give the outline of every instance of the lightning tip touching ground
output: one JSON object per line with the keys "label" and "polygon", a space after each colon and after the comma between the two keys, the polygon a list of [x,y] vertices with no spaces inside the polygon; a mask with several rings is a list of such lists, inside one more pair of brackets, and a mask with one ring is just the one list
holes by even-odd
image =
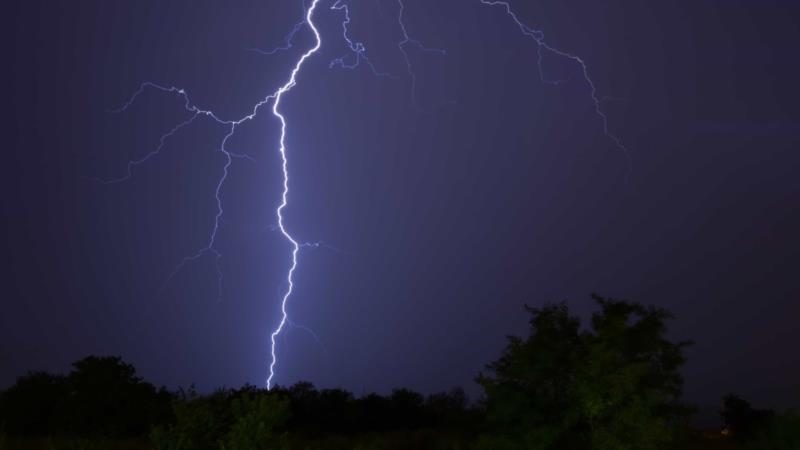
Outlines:
{"label": "lightning tip touching ground", "polygon": [[283,185],[282,200],[276,211],[278,219],[278,227],[285,238],[291,243],[292,249],[291,257],[292,261],[286,278],[287,290],[281,301],[281,319],[277,327],[270,335],[271,345],[271,361],[269,367],[269,374],[266,381],[267,389],[271,389],[277,361],[276,350],[276,337],[281,333],[288,319],[286,307],[288,300],[294,289],[293,276],[297,266],[297,257],[300,247],[298,243],[287,230],[284,225],[283,211],[288,204],[289,180],[288,163],[285,142],[287,122],[285,118],[280,112],[279,108],[282,96],[296,85],[296,78],[305,61],[320,49],[322,43],[320,34],[312,19],[319,0],[313,0],[306,13],[305,21],[315,36],[315,45],[301,56],[295,65],[287,82],[273,93],[274,100],[272,110],[273,114],[280,122],[281,126],[279,151],[281,155],[283,175]]}
{"label": "lightning tip touching ground", "polygon": [[[220,118],[213,110],[200,108],[192,102],[186,89],[148,81],[141,84],[122,106],[108,112],[117,114],[126,112],[146,90],[152,90],[175,95],[182,101],[187,117],[160,136],[157,146],[140,158],[128,161],[125,172],[119,177],[95,180],[106,185],[128,181],[137,167],[159,156],[167,147],[168,141],[178,133],[192,125],[198,117],[205,117],[227,130],[217,149],[224,157],[221,175],[217,178],[214,193],[216,212],[205,245],[194,253],[183,258],[167,278],[158,293],[187,265],[209,255],[214,257],[217,280],[217,299],[221,300],[223,283],[222,254],[216,245],[224,214],[222,192],[234,158],[257,162],[250,155],[231,151],[226,145],[242,123],[255,118],[261,107],[271,102],[271,113],[280,123],[279,149],[283,181],[280,202],[275,211],[278,222],[273,231],[279,231],[290,245],[291,259],[285,279],[285,290],[280,301],[280,321],[270,334],[270,353],[269,372],[266,381],[267,390],[272,388],[277,362],[277,339],[287,326],[310,331],[318,342],[315,334],[305,327],[294,324],[288,317],[287,305],[295,289],[294,277],[298,264],[298,253],[305,248],[317,249],[322,247],[338,253],[347,253],[321,241],[298,242],[284,225],[284,212],[289,204],[290,182],[286,144],[287,120],[280,110],[282,97],[296,86],[298,76],[306,61],[322,47],[321,35],[312,19],[321,0],[311,0],[308,8],[304,8],[303,20],[295,24],[285,37],[283,45],[267,50],[252,48],[248,49],[268,56],[293,48],[295,35],[306,25],[314,35],[314,45],[299,56],[294,64],[287,80],[273,92],[256,103],[250,112],[234,120]],[[485,6],[500,6],[526,37],[530,37],[537,45],[537,61],[541,82],[558,86],[570,80],[548,80],[543,67],[543,53],[547,52],[572,61],[578,65],[582,77],[589,89],[595,112],[601,120],[604,134],[628,159],[630,174],[631,160],[623,141],[610,131],[607,116],[601,107],[603,102],[621,100],[610,96],[600,96],[583,58],[548,45],[543,32],[525,25],[507,1],[491,0],[479,0]],[[365,44],[350,37],[351,14],[347,0],[331,0],[331,10],[342,13],[341,35],[350,54],[330,60],[329,67],[353,70],[365,64],[375,76],[395,78],[388,73],[379,71],[368,56]],[[411,102],[417,106],[417,77],[409,52],[410,47],[422,52],[446,55],[445,49],[428,47],[410,35],[404,22],[405,6],[402,0],[397,0],[398,9],[396,19],[401,35],[397,45],[404,62],[410,82]]]}

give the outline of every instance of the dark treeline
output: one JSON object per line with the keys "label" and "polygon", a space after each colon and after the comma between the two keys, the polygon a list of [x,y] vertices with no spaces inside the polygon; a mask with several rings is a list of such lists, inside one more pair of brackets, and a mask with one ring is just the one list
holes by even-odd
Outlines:
{"label": "dark treeline", "polygon": [[129,437],[147,434],[154,424],[163,423],[172,419],[172,401],[175,395],[163,388],[159,389],[137,377],[134,367],[115,357],[98,357],[92,356],[73,363],[71,372],[67,376],[40,372],[32,372],[17,379],[16,383],[0,395],[0,420],[6,433],[13,435],[36,436],[65,434],[87,436]]}
{"label": "dark treeline", "polygon": [[386,395],[370,394],[357,397],[343,389],[317,389],[308,382],[267,390],[249,386],[201,395],[192,387],[173,392],[140,379],[133,366],[116,357],[88,357],[74,363],[68,375],[31,372],[0,394],[0,450],[30,448],[124,448],[167,450],[358,449],[593,450],[646,450],[700,448],[800,449],[800,415],[755,409],[737,396],[726,396],[721,413],[721,432],[707,436],[712,442],[689,430],[688,419],[693,409],[681,402],[683,351],[691,342],[672,342],[666,338],[666,322],[672,317],[666,310],[595,296],[599,309],[584,328],[563,302],[530,309],[530,334],[527,338],[511,337],[502,355],[475,378],[484,391],[482,397],[471,404],[461,389],[426,396],[404,388]]}
{"label": "dark treeline", "polygon": [[[208,395],[199,395],[193,387],[172,392],[156,387],[136,376],[135,369],[117,357],[100,357],[90,356],[74,363],[72,371],[67,376],[35,371],[19,378],[15,384],[0,395],[0,423],[4,432],[13,437],[57,436],[79,438],[127,438],[148,437],[159,448],[204,450],[222,447],[239,449],[272,448],[279,442],[283,447],[288,436],[317,439],[332,435],[345,436],[368,433],[404,432],[427,429],[451,430],[455,435],[479,425],[481,418],[479,408],[468,405],[467,395],[459,388],[426,396],[407,389],[396,389],[389,395],[370,394],[358,397],[343,389],[316,389],[311,383],[301,382],[287,388],[278,386],[269,391],[248,385],[238,389],[219,389]],[[255,441],[242,443],[242,439]]]}

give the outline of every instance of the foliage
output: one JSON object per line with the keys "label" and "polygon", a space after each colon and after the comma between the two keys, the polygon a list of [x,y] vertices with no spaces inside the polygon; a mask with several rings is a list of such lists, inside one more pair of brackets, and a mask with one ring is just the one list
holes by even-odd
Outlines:
{"label": "foliage", "polygon": [[93,357],[77,361],[68,375],[55,375],[43,372],[33,372],[21,377],[6,392],[0,392],[0,423],[5,423],[13,444],[1,444],[4,435],[0,433],[0,445],[15,447],[16,442],[30,443],[31,448],[118,448],[125,441],[137,448],[136,441],[126,437],[148,437],[154,448],[161,450],[188,450],[280,448],[292,443],[303,449],[306,442],[314,448],[353,448],[358,447],[401,448],[405,445],[417,448],[450,448],[448,442],[463,442],[463,436],[471,434],[480,412],[468,407],[466,395],[459,389],[425,396],[407,389],[394,390],[390,395],[368,394],[359,398],[342,389],[317,389],[309,383],[299,383],[287,389],[278,387],[269,392],[249,386],[236,390],[219,390],[208,395],[200,395],[193,387],[173,393],[155,387],[138,377],[134,368],[117,357]]}
{"label": "foliage", "polygon": [[571,316],[565,303],[550,305],[540,309],[529,308],[531,333],[527,340],[512,336],[500,359],[487,366],[492,375],[480,374],[477,380],[485,390],[488,423],[495,433],[480,440],[483,447],[542,449],[648,450],[662,448],[671,441],[676,426],[683,423],[689,410],[678,403],[683,381],[678,371],[684,362],[682,350],[689,342],[672,343],[665,338],[665,321],[672,316],[665,310],[594,296],[601,311],[592,315],[590,330],[580,331],[580,319]]}
{"label": "foliage", "polygon": [[796,411],[789,411],[781,415],[771,417],[764,426],[755,432],[752,441],[748,443],[748,448],[755,450],[795,450],[800,449],[800,412]]}
{"label": "foliage", "polygon": [[5,425],[1,423],[0,424],[0,450],[6,450],[9,448],[8,444],[8,440],[7,436],[5,432]]}
{"label": "foliage", "polygon": [[315,449],[324,450],[400,450],[409,448],[439,450],[659,450],[663,448],[736,448],[738,439],[752,450],[800,450],[800,413],[778,415],[755,409],[735,395],[724,398],[723,420],[735,439],[712,439],[711,435],[684,433],[680,442],[678,431],[688,431],[685,421],[689,410],[678,402],[683,382],[679,370],[684,362],[683,349],[689,343],[668,341],[665,323],[672,316],[665,310],[594,296],[599,308],[585,329],[564,303],[530,309],[530,334],[527,338],[511,337],[499,359],[488,366],[488,374],[477,377],[486,394],[478,405],[470,405],[462,389],[426,395],[399,388],[386,395],[372,393],[357,397],[343,389],[318,389],[306,382],[268,391],[249,386],[236,390],[224,389],[202,396],[193,387],[173,393],[153,386],[137,376],[134,367],[115,357],[89,357],[74,363],[69,375],[29,372],[0,396],[0,448],[90,450],[97,449],[218,450]]}
{"label": "foliage", "polygon": [[221,450],[258,450],[264,448],[286,448],[286,439],[278,434],[278,430],[285,425],[289,412],[289,403],[287,399],[271,395],[248,394],[232,401],[232,408],[235,421],[231,429],[225,437]]}
{"label": "foliage", "polygon": [[541,448],[532,443],[526,444],[523,439],[506,435],[496,434],[482,434],[478,439],[474,446],[474,450],[538,450]]}
{"label": "foliage", "polygon": [[6,431],[10,434],[20,434],[29,435],[50,433],[63,427],[63,408],[67,398],[68,389],[66,377],[42,372],[31,372],[18,378],[15,384],[0,395],[0,422],[4,423]]}
{"label": "foliage", "polygon": [[448,429],[468,427],[477,421],[478,412],[468,407],[465,393],[460,389],[432,394],[426,397],[418,393],[405,389],[395,389],[388,397],[372,393],[356,398],[349,392],[339,389],[328,389],[316,390],[312,384],[305,382],[300,382],[286,389],[277,388],[273,391],[284,393],[291,403],[291,417],[287,425],[289,429],[312,437],[327,434],[347,434],[437,428]]}
{"label": "foliage", "polygon": [[165,391],[158,392],[152,384],[144,382],[136,373],[135,368],[116,357],[87,357],[73,364],[73,371],[67,376],[70,393],[68,404],[72,425],[70,431],[83,435],[122,436],[140,435],[146,432],[152,424],[158,422],[166,413],[164,406],[169,403],[171,396]]}
{"label": "foliage", "polygon": [[150,438],[157,450],[211,450],[215,449],[256,450],[264,448],[279,448],[283,446],[282,441],[283,437],[279,432],[285,425],[289,412],[289,401],[277,395],[250,387],[246,387],[240,390],[219,390],[208,396],[199,396],[193,387],[186,391],[181,391],[173,404],[175,422],[171,425],[154,427],[150,434]]}
{"label": "foliage", "polygon": [[740,441],[747,441],[752,439],[757,432],[767,426],[767,425],[774,416],[774,412],[770,410],[759,410],[755,409],[745,400],[733,394],[729,394],[723,398],[723,406],[720,413],[724,426],[733,438]]}
{"label": "foliage", "polygon": [[177,398],[173,400],[173,412],[175,419],[174,424],[156,426],[151,430],[150,437],[157,450],[212,450],[217,448],[217,444],[222,438],[231,421],[227,407],[230,393],[221,389],[206,397],[199,396],[193,386],[187,391],[181,391]]}
{"label": "foliage", "polygon": [[42,436],[56,434],[117,437],[143,435],[152,424],[166,420],[169,413],[170,394],[164,390],[159,390],[137,377],[134,368],[117,357],[88,357],[73,363],[73,370],[67,376],[55,375],[43,372],[31,372],[17,379],[16,383],[0,395],[0,421],[6,424],[9,435]]}
{"label": "foliage", "polygon": [[725,428],[733,440],[744,443],[746,448],[754,450],[795,450],[800,449],[800,412],[791,410],[777,416],[772,410],[754,409],[749,402],[733,394],[729,394],[723,398],[723,406],[720,412]]}
{"label": "foliage", "polygon": [[56,440],[52,438],[47,438],[48,450],[105,450],[109,448],[109,443],[103,440],[84,438],[64,438]]}

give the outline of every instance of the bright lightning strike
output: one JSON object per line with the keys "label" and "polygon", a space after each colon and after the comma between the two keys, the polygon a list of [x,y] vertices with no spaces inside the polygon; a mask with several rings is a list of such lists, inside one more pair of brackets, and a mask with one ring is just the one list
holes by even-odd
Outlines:
{"label": "bright lightning strike", "polygon": [[[156,147],[142,157],[128,162],[124,175],[111,179],[97,180],[105,184],[124,182],[132,177],[137,167],[159,156],[173,136],[192,125],[198,118],[206,118],[227,129],[217,150],[224,156],[224,163],[214,191],[216,213],[205,245],[193,254],[183,258],[166,280],[165,284],[187,265],[209,254],[214,256],[217,275],[217,298],[221,298],[223,275],[220,265],[222,254],[217,248],[216,244],[224,213],[221,194],[234,159],[254,160],[249,155],[235,153],[227,148],[228,141],[236,132],[239,126],[256,117],[261,107],[273,101],[271,111],[280,124],[279,150],[283,178],[281,200],[275,211],[278,225],[273,229],[279,231],[291,247],[291,260],[286,276],[286,288],[280,303],[281,318],[277,326],[270,334],[270,356],[269,372],[266,382],[267,388],[271,390],[277,363],[277,339],[286,328],[295,328],[307,331],[319,342],[312,330],[288,320],[287,304],[294,291],[294,277],[298,264],[298,255],[301,249],[323,247],[333,251],[345,253],[322,242],[299,242],[289,233],[284,223],[284,212],[289,200],[289,175],[286,142],[287,120],[280,110],[282,97],[297,85],[297,77],[305,62],[319,50],[322,44],[321,35],[312,19],[320,0],[312,0],[308,9],[304,9],[304,18],[294,26],[284,39],[284,44],[271,50],[249,49],[265,55],[272,55],[292,48],[295,35],[307,25],[314,35],[314,45],[297,59],[286,82],[255,105],[250,113],[235,120],[221,118],[211,110],[201,108],[194,104],[184,89],[165,86],[150,82],[142,83],[137,90],[123,106],[112,112],[117,113],[125,112],[145,90],[150,89],[178,96],[182,99],[187,118],[170,129],[161,136]],[[529,27],[522,22],[507,1],[489,0],[478,0],[484,5],[502,7],[516,24],[524,35],[533,39],[537,45],[537,64],[542,82],[557,85],[568,80],[549,80],[544,76],[543,53],[548,52],[575,62],[580,68],[583,78],[589,87],[595,111],[602,121],[604,134],[626,155],[630,166],[630,157],[622,141],[609,130],[607,117],[600,105],[611,97],[599,97],[595,84],[591,78],[586,64],[582,58],[551,46],[545,41],[543,32]],[[363,63],[369,67],[374,75],[392,78],[390,74],[378,71],[366,54],[366,45],[350,38],[349,29],[351,22],[350,10],[346,0],[334,0],[330,9],[342,13],[342,37],[352,55],[333,59],[329,64],[330,68],[356,69]],[[428,47],[410,36],[404,22],[405,5],[402,0],[398,0],[397,23],[402,35],[397,45],[405,64],[410,83],[412,103],[416,105],[417,76],[410,59],[407,47],[414,47],[423,52],[445,54],[445,50]]]}
{"label": "bright lightning strike", "polygon": [[271,334],[271,360],[269,368],[269,375],[266,381],[267,389],[271,389],[274,370],[277,360],[276,355],[276,338],[281,332],[287,321],[286,304],[293,291],[293,275],[297,267],[297,255],[300,247],[297,241],[289,234],[284,225],[282,212],[288,203],[289,183],[288,163],[286,155],[285,137],[286,133],[286,120],[279,110],[280,103],[282,96],[296,85],[296,77],[305,61],[320,49],[321,43],[320,35],[312,20],[313,14],[319,0],[313,0],[306,14],[305,20],[315,37],[315,45],[304,53],[297,62],[291,73],[290,79],[273,94],[274,100],[272,111],[281,123],[280,146],[279,150],[282,158],[283,182],[282,202],[276,211],[279,229],[284,236],[292,245],[292,261],[287,276],[287,290],[281,301],[281,320],[278,326]]}
{"label": "bright lightning strike", "polygon": [[[283,187],[280,204],[276,210],[279,231],[291,245],[291,263],[286,277],[287,289],[281,300],[281,320],[270,336],[271,341],[269,375],[266,381],[267,389],[271,388],[276,362],[276,338],[288,323],[286,305],[294,289],[293,276],[297,266],[297,256],[301,246],[285,228],[283,212],[288,205],[289,185],[288,161],[285,142],[287,125],[286,119],[279,109],[283,95],[291,90],[296,84],[296,78],[306,60],[319,50],[321,43],[321,37],[312,20],[313,15],[319,0],[313,0],[305,15],[304,24],[308,25],[314,35],[315,45],[301,56],[293,67],[289,79],[273,93],[264,98],[255,105],[251,113],[236,120],[221,119],[213,111],[200,108],[193,104],[185,90],[177,87],[167,87],[151,82],[143,83],[125,104],[114,112],[125,112],[147,88],[167,93],[178,94],[184,101],[184,107],[190,117],[162,135],[156,148],[140,159],[128,161],[126,175],[110,180],[98,180],[104,183],[115,183],[125,181],[131,178],[136,167],[159,155],[164,148],[168,139],[191,124],[200,116],[204,116],[229,129],[220,143],[218,151],[224,155],[225,161],[222,174],[218,180],[215,188],[216,212],[212,228],[206,245],[193,254],[184,258],[167,278],[167,282],[187,264],[195,261],[207,254],[212,254],[215,258],[218,280],[218,299],[222,285],[222,272],[219,264],[222,255],[215,246],[223,214],[221,191],[228,177],[233,158],[252,158],[229,151],[226,147],[227,142],[235,133],[238,126],[255,118],[260,108],[272,100],[272,113],[280,122],[279,152],[281,156],[283,179]],[[262,52],[268,54],[291,48],[291,41],[301,26],[297,24],[287,37],[285,46],[270,52]],[[301,245],[319,247],[319,243]]]}

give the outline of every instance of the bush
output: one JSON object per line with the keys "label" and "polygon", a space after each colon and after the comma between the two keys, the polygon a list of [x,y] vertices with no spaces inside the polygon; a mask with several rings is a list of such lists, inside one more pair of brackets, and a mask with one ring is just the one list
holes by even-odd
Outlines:
{"label": "bush", "polygon": [[571,315],[565,303],[550,305],[540,309],[529,308],[531,332],[528,338],[511,337],[500,359],[488,366],[491,375],[480,375],[477,381],[485,389],[488,424],[498,438],[483,437],[482,448],[515,448],[557,450],[657,450],[671,445],[677,429],[684,424],[688,409],[679,403],[683,380],[680,374],[686,342],[671,342],[666,337],[666,322],[672,316],[665,310],[594,296],[602,310],[592,315],[590,329],[582,332],[579,319]]}
{"label": "bush", "polygon": [[150,438],[157,450],[213,450],[217,448],[217,443],[221,439],[228,424],[226,407],[228,400],[229,392],[220,390],[207,397],[200,397],[192,386],[188,391],[181,391],[177,399],[173,401],[173,411],[175,418],[175,423],[167,426],[155,426],[150,433]]}
{"label": "bush", "polygon": [[91,356],[72,363],[73,369],[67,376],[50,374],[45,372],[31,372],[18,378],[15,384],[0,395],[0,423],[4,423],[8,434],[15,437],[39,437],[51,435],[66,435],[113,438],[143,436],[153,424],[162,423],[168,420],[171,394],[163,389],[157,389],[137,376],[134,367],[117,357],[99,357]]}
{"label": "bush", "polygon": [[96,439],[92,440],[85,438],[66,438],[58,439],[48,438],[47,442],[49,449],[56,450],[105,450],[109,448],[109,443]]}
{"label": "bush", "polygon": [[246,387],[239,391],[220,390],[208,396],[199,396],[193,388],[181,393],[173,406],[175,423],[168,426],[154,427],[150,434],[150,439],[157,450],[255,450],[281,448],[286,447],[285,437],[279,433],[289,417],[289,401],[276,395]]}
{"label": "bush", "polygon": [[770,410],[765,410],[755,409],[745,400],[733,394],[729,394],[723,398],[723,407],[721,412],[721,416],[724,425],[733,438],[739,441],[751,441],[755,435],[769,424],[774,417],[774,412]]}
{"label": "bush", "polygon": [[755,433],[754,439],[748,444],[748,448],[754,450],[795,450],[800,449],[800,412],[796,411],[790,411],[786,413],[772,418],[765,426]]}
{"label": "bush", "polygon": [[267,448],[289,448],[284,436],[278,435],[278,429],[284,426],[288,418],[289,406],[289,401],[272,395],[262,393],[260,394],[246,394],[240,398],[232,400],[232,408],[235,422],[227,434],[221,447],[222,450],[259,450]]}
{"label": "bush", "polygon": [[29,372],[28,374],[18,377],[14,385],[0,395],[0,420],[3,424],[5,432],[12,436],[27,435],[45,435],[61,431],[65,428],[65,421],[64,406],[68,397],[69,390],[66,377],[42,372]]}

